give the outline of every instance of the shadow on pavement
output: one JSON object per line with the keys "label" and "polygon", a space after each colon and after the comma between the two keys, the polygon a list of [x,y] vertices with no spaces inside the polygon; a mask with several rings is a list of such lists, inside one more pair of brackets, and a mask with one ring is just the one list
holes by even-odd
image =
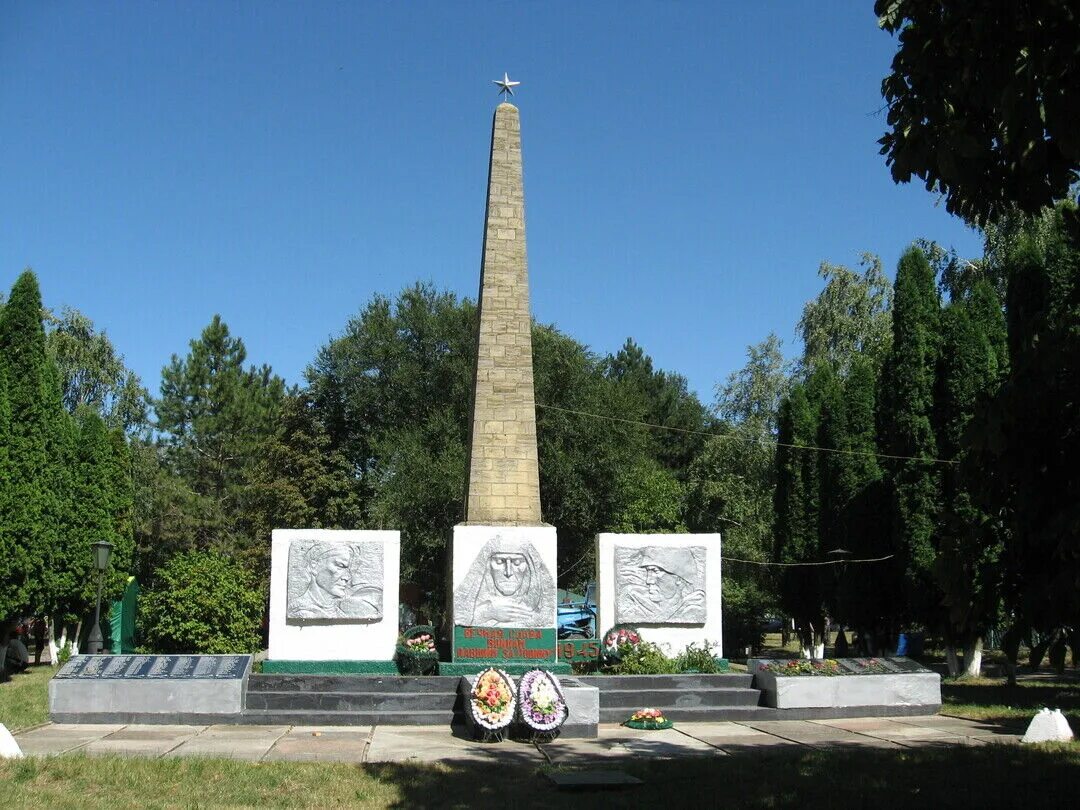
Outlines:
{"label": "shadow on pavement", "polygon": [[[396,808],[435,808],[646,807],[666,810],[720,806],[762,808],[872,807],[876,808],[1004,806],[1074,807],[1080,791],[1080,746],[1037,748],[995,745],[960,747],[954,746],[885,750],[860,747],[815,749],[800,747],[747,750],[739,755],[652,761],[645,755],[622,758],[591,767],[620,770],[644,781],[640,786],[560,792],[546,777],[552,766],[529,767],[515,764],[446,761],[438,765],[402,764],[371,764],[363,767],[380,781],[396,787],[400,797]],[[582,770],[576,766],[561,766],[563,770]]]}

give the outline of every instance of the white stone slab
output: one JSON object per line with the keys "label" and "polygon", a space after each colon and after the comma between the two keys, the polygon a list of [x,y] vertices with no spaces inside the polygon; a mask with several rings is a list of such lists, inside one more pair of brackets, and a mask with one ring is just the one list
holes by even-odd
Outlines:
{"label": "white stone slab", "polygon": [[[228,716],[242,714],[251,657],[244,656],[244,668],[237,678],[164,677],[156,678],[109,678],[55,677],[48,682],[49,710],[53,720],[78,722],[79,715],[89,715],[95,719],[105,719],[104,715],[113,715],[121,721],[138,716],[145,722],[151,722],[154,715],[185,715],[198,714]],[[102,660],[134,659],[138,656],[101,656]],[[200,660],[211,660],[218,657],[205,656]]]}
{"label": "white stone slab", "polygon": [[23,754],[20,747],[12,735],[4,725],[0,723],[0,759],[22,758]]}
{"label": "white stone slab", "polygon": [[[272,534],[271,587],[268,659],[275,660],[328,661],[337,660],[393,660],[398,632],[397,626],[400,553],[400,532],[384,530],[275,529]],[[337,557],[357,560],[354,574],[329,582],[315,582],[318,566],[335,564]],[[378,590],[376,584],[362,580],[373,568],[369,550],[381,545],[381,600],[376,600],[371,594]],[[304,555],[293,552],[293,618],[288,617],[290,549],[294,543],[308,555],[319,559],[306,560]],[[311,565],[312,583],[309,589],[298,587],[296,580],[300,561]],[[332,606],[300,610],[309,601]],[[339,555],[321,553],[336,546],[342,550]],[[319,592],[313,595],[303,595],[309,590]]]}
{"label": "white stone slab", "polygon": [[[754,667],[754,687],[763,691],[767,706],[780,709],[801,708],[832,708],[866,706],[923,706],[936,707],[941,704],[940,675],[930,672],[827,676],[779,676],[771,672],[758,670]],[[759,659],[751,659],[749,666]]]}
{"label": "white stone slab", "polygon": [[1067,720],[1059,709],[1052,710],[1043,707],[1033,718],[1021,740],[1024,743],[1034,743],[1055,741],[1066,742],[1072,740],[1074,735]]}
{"label": "white stone slab", "polygon": [[616,623],[629,623],[638,627],[644,640],[658,644],[668,655],[675,656],[691,643],[701,646],[707,643],[719,651],[722,646],[721,534],[626,534],[600,533],[597,539],[598,633],[602,634]]}
{"label": "white stone slab", "polygon": [[572,678],[563,677],[560,682],[568,710],[568,717],[561,730],[561,736],[568,738],[594,738],[598,736],[599,713],[599,689]]}
{"label": "white stone slab", "polygon": [[499,627],[554,627],[556,623],[556,583],[557,543],[556,528],[549,526],[495,526],[460,524],[453,529],[452,570],[452,614],[456,625]]}

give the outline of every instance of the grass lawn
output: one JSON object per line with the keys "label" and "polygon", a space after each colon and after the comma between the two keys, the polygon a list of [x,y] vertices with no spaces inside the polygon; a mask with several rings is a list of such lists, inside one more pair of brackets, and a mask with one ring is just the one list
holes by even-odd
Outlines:
{"label": "grass lawn", "polygon": [[643,785],[616,792],[559,792],[545,779],[544,770],[529,765],[457,764],[375,764],[363,766],[297,763],[244,763],[219,760],[150,760],[70,756],[0,762],[5,808],[219,807],[223,806],[412,808],[655,807],[870,808],[1038,806],[1042,808],[1073,807],[1080,790],[1080,748],[1059,746],[1026,747],[991,745],[969,748],[932,748],[891,751],[868,749],[793,749],[680,761],[632,761],[615,766],[645,781]]}
{"label": "grass lawn", "polygon": [[0,722],[13,732],[48,721],[47,694],[47,683],[56,670],[49,665],[32,666],[24,673],[12,676],[11,680],[0,684]]}
{"label": "grass lawn", "polygon": [[1059,708],[1068,718],[1075,733],[1080,737],[1080,681],[1023,680],[1013,687],[1007,686],[1004,679],[976,679],[942,680],[942,713],[976,719],[1001,720],[1029,720],[1041,707]]}
{"label": "grass lawn", "polygon": [[[1021,746],[994,745],[897,750],[792,748],[682,761],[629,761],[595,767],[623,770],[645,781],[641,786],[616,792],[559,793],[544,776],[548,769],[527,765],[462,763],[341,765],[306,763],[252,763],[204,759],[148,759],[80,756],[0,761],[0,780],[5,808],[230,807],[284,807],[449,808],[632,807],[667,808],[721,806],[760,808],[881,808],[1003,806],[1075,807],[1080,790],[1080,742],[1069,745]],[[1080,731],[1080,683],[1029,681],[1011,689],[998,680],[983,679],[943,683],[944,712],[976,718],[1026,720],[1043,704],[1063,708]],[[46,720],[46,685],[54,670],[41,666],[0,686],[0,722],[15,730]]]}

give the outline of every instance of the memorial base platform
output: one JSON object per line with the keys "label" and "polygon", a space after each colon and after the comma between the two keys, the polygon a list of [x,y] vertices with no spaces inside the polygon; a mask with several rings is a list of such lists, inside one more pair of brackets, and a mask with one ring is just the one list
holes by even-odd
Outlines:
{"label": "memorial base platform", "polygon": [[468,676],[476,674],[490,667],[502,670],[510,675],[518,676],[532,669],[540,668],[561,676],[572,674],[569,663],[561,662],[541,664],[492,660],[472,660],[474,661],[439,662],[439,674],[446,676]]}
{"label": "memorial base platform", "polygon": [[266,674],[292,674],[337,675],[355,674],[360,675],[398,675],[398,669],[395,661],[375,660],[332,660],[328,661],[284,660],[263,660],[261,671]]}

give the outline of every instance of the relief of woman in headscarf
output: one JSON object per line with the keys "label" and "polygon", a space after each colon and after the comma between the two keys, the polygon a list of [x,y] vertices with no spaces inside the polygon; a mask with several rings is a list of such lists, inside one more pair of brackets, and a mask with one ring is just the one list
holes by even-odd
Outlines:
{"label": "relief of woman in headscarf", "polygon": [[484,545],[474,560],[465,578],[454,594],[455,623],[459,625],[493,627],[550,627],[554,625],[555,587],[553,578],[533,545],[527,541],[503,538],[497,535]]}

